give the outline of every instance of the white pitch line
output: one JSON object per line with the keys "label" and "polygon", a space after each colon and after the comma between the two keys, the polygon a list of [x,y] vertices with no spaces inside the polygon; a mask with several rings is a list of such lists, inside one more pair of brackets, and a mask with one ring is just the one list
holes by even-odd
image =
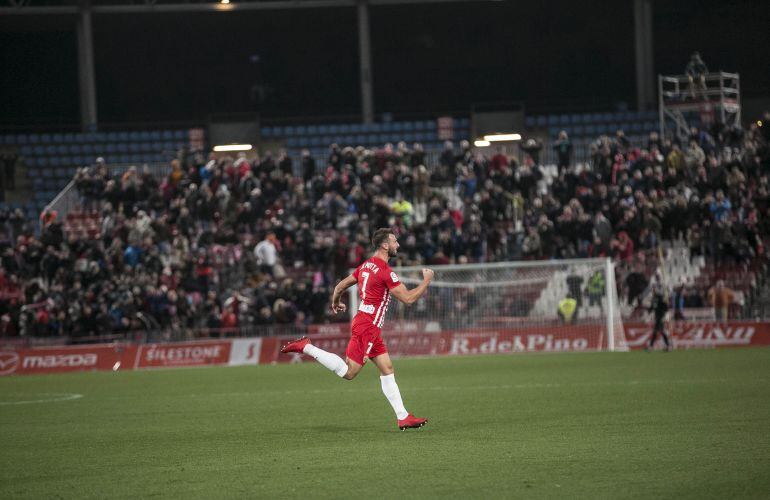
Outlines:
{"label": "white pitch line", "polygon": [[[18,405],[27,404],[32,404],[52,402],[57,402],[68,401],[82,398],[84,394],[68,393],[61,393],[59,397],[48,398],[35,400],[27,400],[7,402],[0,402],[0,406]],[[47,394],[51,396],[56,396],[56,394]],[[45,393],[40,395],[46,395]]]}

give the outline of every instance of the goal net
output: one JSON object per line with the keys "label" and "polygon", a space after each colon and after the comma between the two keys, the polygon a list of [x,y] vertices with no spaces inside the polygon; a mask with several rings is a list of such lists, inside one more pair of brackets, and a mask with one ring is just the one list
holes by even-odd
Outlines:
{"label": "goal net", "polygon": [[[414,334],[435,334],[441,336],[425,354],[437,353],[436,349],[446,353],[541,351],[627,350],[617,294],[614,267],[610,259],[576,259],[555,261],[531,261],[441,266],[433,266],[435,277],[428,290],[415,304],[408,306],[393,302],[383,325],[383,334],[391,337],[387,346],[399,345],[398,336],[405,335],[404,342],[418,342],[422,340]],[[404,284],[411,289],[422,281],[422,267],[402,267],[394,269]],[[351,287],[352,311],[357,309],[357,287]]]}

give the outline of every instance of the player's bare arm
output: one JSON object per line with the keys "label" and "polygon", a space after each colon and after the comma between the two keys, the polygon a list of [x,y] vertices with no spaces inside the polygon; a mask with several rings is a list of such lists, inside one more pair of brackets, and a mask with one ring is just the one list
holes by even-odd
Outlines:
{"label": "player's bare arm", "polygon": [[401,302],[407,305],[410,305],[417,301],[424,293],[427,289],[434,276],[434,272],[430,269],[422,269],[423,281],[418,286],[411,290],[407,289],[405,285],[401,284],[390,291],[393,296]]}
{"label": "player's bare arm", "polygon": [[352,274],[350,274],[336,285],[331,300],[331,309],[334,314],[346,311],[346,305],[340,301],[343,292],[358,282]]}

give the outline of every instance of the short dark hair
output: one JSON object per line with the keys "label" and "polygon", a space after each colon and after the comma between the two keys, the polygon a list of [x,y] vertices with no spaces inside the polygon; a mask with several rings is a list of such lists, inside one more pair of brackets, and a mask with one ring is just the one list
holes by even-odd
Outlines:
{"label": "short dark hair", "polygon": [[390,234],[393,234],[389,228],[378,228],[374,233],[372,237],[372,244],[375,249],[377,249],[388,239]]}

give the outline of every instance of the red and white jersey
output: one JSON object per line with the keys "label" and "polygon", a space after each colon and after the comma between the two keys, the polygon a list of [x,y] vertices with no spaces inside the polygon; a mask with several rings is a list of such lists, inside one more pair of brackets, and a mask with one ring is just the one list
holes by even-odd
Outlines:
{"label": "red and white jersey", "polygon": [[385,261],[377,257],[372,257],[360,265],[352,274],[357,279],[359,296],[359,304],[358,311],[353,323],[367,321],[381,329],[391,298],[390,290],[401,284],[398,277]]}

